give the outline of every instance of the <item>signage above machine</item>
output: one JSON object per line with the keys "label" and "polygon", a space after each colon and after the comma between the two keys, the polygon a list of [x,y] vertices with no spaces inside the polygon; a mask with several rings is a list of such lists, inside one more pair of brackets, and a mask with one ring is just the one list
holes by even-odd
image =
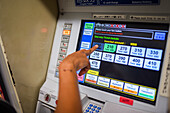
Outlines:
{"label": "signage above machine", "polygon": [[119,5],[158,5],[160,4],[160,0],[75,0],[76,7],[77,6],[104,6]]}

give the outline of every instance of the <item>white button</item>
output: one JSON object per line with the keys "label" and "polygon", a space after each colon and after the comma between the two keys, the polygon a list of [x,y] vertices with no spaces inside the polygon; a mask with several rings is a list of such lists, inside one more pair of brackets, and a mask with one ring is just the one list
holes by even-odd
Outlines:
{"label": "white button", "polygon": [[60,49],[59,53],[62,54],[66,54],[67,50],[67,49],[64,48],[60,48]]}

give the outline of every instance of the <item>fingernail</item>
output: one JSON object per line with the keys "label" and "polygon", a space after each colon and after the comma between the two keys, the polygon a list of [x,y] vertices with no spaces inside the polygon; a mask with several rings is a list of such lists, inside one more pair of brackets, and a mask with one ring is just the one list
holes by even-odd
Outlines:
{"label": "fingernail", "polygon": [[94,45],[98,48],[100,46],[96,45]]}

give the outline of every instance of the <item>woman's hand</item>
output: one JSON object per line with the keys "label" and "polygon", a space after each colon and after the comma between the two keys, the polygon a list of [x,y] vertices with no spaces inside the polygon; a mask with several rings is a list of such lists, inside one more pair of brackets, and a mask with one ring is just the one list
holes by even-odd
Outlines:
{"label": "woman's hand", "polygon": [[79,74],[79,75],[83,75],[84,74],[90,69],[90,65],[89,60],[87,57],[88,56],[94,51],[98,48],[98,45],[95,45],[95,46],[88,50],[86,50],[84,49],[73,53],[67,56],[60,65],[59,68],[59,70],[62,69],[73,71],[77,71],[81,69],[80,73]]}
{"label": "woman's hand", "polygon": [[59,85],[59,89],[58,104],[56,108],[56,109],[55,113],[82,113],[82,109],[80,97],[78,86],[77,75],[76,77],[77,73],[76,72],[81,69],[79,75],[83,75],[84,74],[90,69],[90,65],[89,61],[87,57],[88,56],[99,47],[97,46],[99,45],[95,45],[95,46],[88,50],[81,50],[73,53],[67,56],[60,65],[59,68],[59,81],[60,79]]}

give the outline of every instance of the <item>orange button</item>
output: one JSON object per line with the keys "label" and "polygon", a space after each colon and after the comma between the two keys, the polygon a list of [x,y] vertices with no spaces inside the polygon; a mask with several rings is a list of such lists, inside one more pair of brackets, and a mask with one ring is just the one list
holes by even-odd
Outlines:
{"label": "orange button", "polygon": [[121,96],[119,102],[130,105],[132,106],[133,104],[133,100],[128,98],[122,97]]}
{"label": "orange button", "polygon": [[68,30],[63,30],[63,35],[70,35],[70,32],[72,31]]}

